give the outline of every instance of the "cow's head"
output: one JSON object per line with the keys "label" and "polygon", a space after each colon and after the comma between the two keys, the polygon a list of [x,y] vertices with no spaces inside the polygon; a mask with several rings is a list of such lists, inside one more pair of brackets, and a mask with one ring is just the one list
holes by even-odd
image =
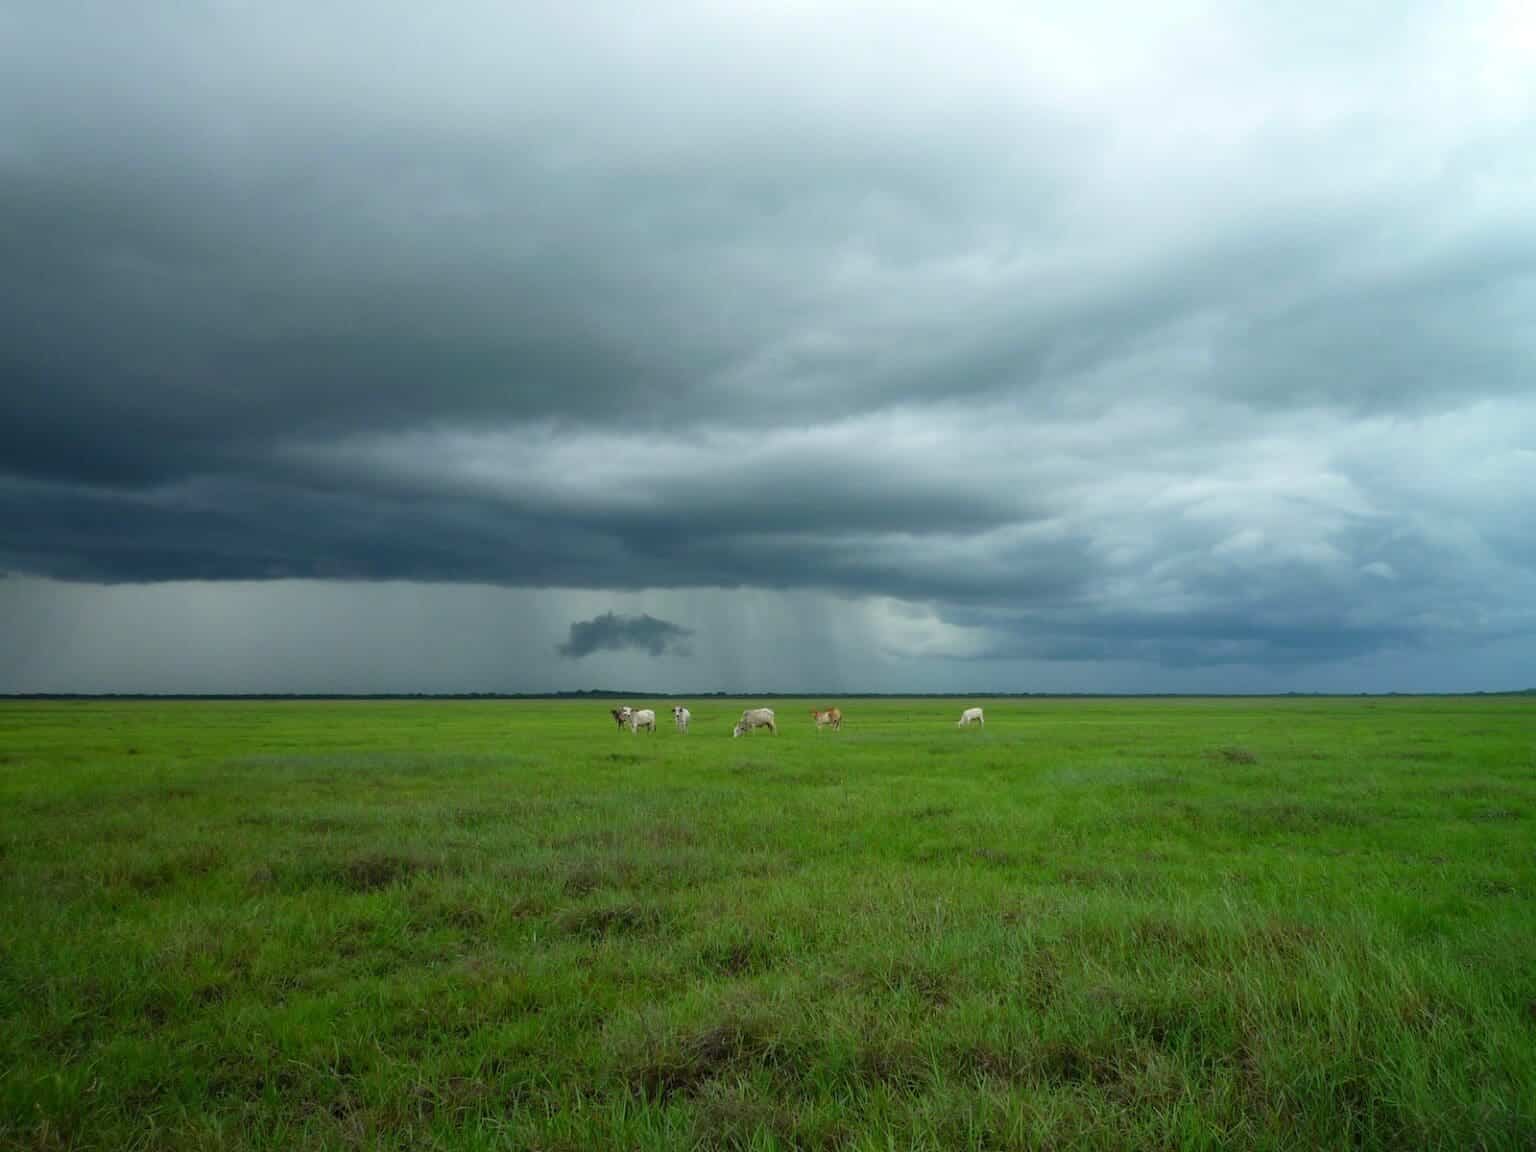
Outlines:
{"label": "cow's head", "polygon": [[741,736],[745,730],[745,721],[738,721],[734,727],[732,734],[733,738]]}

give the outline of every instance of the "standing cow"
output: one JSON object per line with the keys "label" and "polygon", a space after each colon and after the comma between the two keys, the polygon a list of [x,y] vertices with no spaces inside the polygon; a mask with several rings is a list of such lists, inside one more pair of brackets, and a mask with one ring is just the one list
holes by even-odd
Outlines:
{"label": "standing cow", "polygon": [[834,730],[840,730],[842,721],[842,715],[839,709],[835,707],[827,710],[810,710],[818,732],[822,727],[830,727]]}
{"label": "standing cow", "polygon": [[749,733],[758,728],[767,727],[772,735],[776,735],[775,715],[773,709],[763,708],[745,710],[733,730],[733,738],[738,737],[745,733]]}
{"label": "standing cow", "polygon": [[674,706],[672,710],[676,727],[679,732],[686,734],[688,729],[691,718],[691,712],[686,706]]}
{"label": "standing cow", "polygon": [[957,723],[957,726],[967,726],[974,723],[980,726],[984,727],[984,716],[983,709],[979,707],[974,707],[964,710],[961,717]]}
{"label": "standing cow", "polygon": [[629,723],[632,734],[636,733],[640,728],[645,728],[654,735],[656,728],[656,719],[654,711],[649,708],[630,712]]}
{"label": "standing cow", "polygon": [[628,725],[632,709],[628,706],[624,706],[610,710],[610,714],[615,719],[618,730],[621,730]]}

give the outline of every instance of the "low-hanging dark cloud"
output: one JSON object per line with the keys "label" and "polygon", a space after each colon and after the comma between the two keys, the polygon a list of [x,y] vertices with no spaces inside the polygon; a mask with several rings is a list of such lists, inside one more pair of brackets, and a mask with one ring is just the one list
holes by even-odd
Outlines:
{"label": "low-hanging dark cloud", "polygon": [[589,620],[573,622],[570,626],[569,639],[558,647],[559,654],[568,659],[579,659],[599,651],[644,650],[654,657],[660,657],[670,648],[686,654],[686,641],[692,630],[650,615],[620,616],[610,611]]}
{"label": "low-hanging dark cloud", "polygon": [[299,580],[493,585],[515,589],[796,591],[918,605],[961,635],[963,659],[1130,660],[1178,667],[1320,663],[1391,651],[1427,664],[1533,625],[1536,401],[1536,212],[1523,192],[1536,177],[1536,42],[1518,5],[1317,6],[1279,23],[1265,4],[1213,6],[1194,21],[1159,21],[1132,3],[896,16],[880,5],[756,10],[730,18],[681,0],[630,13],[469,4],[449,21],[405,5],[34,3],[0,18],[0,572],[95,584]]}

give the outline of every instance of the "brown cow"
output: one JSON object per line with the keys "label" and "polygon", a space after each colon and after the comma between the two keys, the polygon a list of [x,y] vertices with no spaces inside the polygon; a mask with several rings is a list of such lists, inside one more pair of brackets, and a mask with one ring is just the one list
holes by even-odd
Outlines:
{"label": "brown cow", "polygon": [[840,730],[842,722],[842,715],[839,709],[835,707],[827,710],[810,710],[818,732],[822,727],[829,726],[836,730]]}

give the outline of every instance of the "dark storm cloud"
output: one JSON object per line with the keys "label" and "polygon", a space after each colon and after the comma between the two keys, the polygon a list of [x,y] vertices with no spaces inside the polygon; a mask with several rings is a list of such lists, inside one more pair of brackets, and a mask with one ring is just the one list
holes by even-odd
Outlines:
{"label": "dark storm cloud", "polygon": [[579,659],[599,651],[642,650],[657,658],[670,648],[686,651],[684,643],[693,630],[646,614],[635,616],[621,616],[608,612],[589,620],[574,622],[570,625],[569,639],[558,647],[559,654],[568,659]]}
{"label": "dark storm cloud", "polygon": [[1530,381],[1536,358],[1536,220],[1522,191],[1535,176],[1531,39],[1518,11],[1382,6],[1370,53],[1343,52],[1329,8],[1275,29],[1262,9],[1214,8],[1178,31],[1128,5],[1066,19],[1025,9],[905,19],[855,5],[840,17],[767,7],[726,18],[683,3],[631,14],[468,3],[450,19],[403,5],[23,3],[0,23],[0,568],[96,583],[263,579],[466,581],[534,588],[805,588],[931,603],[941,619],[992,637],[970,654],[1197,663],[1322,660],[1522,628],[1531,575]]}
{"label": "dark storm cloud", "polygon": [[[221,580],[292,578],[355,580],[475,581],[509,586],[638,589],[650,587],[817,587],[854,593],[877,589],[903,597],[1025,593],[1074,583],[1082,548],[1070,541],[978,565],[955,566],[925,558],[930,546],[919,540],[894,545],[878,532],[852,532],[826,520],[795,524],[795,488],[779,504],[760,497],[755,512],[658,508],[626,514],[600,510],[584,515],[470,495],[432,498],[364,488],[317,490],[221,483],[164,495],[31,485],[0,485],[0,519],[10,534],[0,564],[17,571],[39,568],[57,578],[109,583],[184,579]],[[858,504],[840,506],[854,525]]]}
{"label": "dark storm cloud", "polygon": [[1001,617],[988,613],[962,613],[957,617],[972,627],[984,627],[994,641],[966,659],[1015,659],[1086,662],[1129,660],[1177,668],[1237,665],[1264,666],[1308,665],[1386,649],[1411,650],[1424,647],[1424,632],[1417,622],[1384,620],[1356,621],[1335,605],[1308,605],[1304,602],[1279,605],[1235,605],[1218,603],[1173,615],[1122,611],[1098,612],[1067,609],[1022,617]]}

